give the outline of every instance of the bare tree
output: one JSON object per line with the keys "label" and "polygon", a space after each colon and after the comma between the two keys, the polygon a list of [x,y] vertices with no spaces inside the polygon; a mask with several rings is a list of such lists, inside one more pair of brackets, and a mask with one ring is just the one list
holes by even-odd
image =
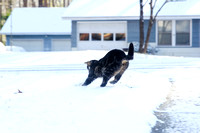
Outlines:
{"label": "bare tree", "polygon": [[66,5],[66,4],[65,0],[63,0],[63,7],[67,6]]}
{"label": "bare tree", "polygon": [[22,3],[21,5],[21,0],[18,1],[18,6],[21,7]]}
{"label": "bare tree", "polygon": [[37,6],[42,7],[43,7],[43,0],[38,0],[39,5]]}
{"label": "bare tree", "polygon": [[27,6],[28,2],[27,0],[23,0],[23,7],[27,7],[28,5]]}
{"label": "bare tree", "polygon": [[[2,17],[2,0],[0,0],[0,30],[2,26],[2,21],[1,23]],[[0,42],[2,42],[2,35],[0,35]]]}
{"label": "bare tree", "polygon": [[144,17],[143,13],[144,15],[143,10],[144,5],[143,4],[143,0],[140,0],[140,18],[139,22],[140,30],[139,28],[140,32],[140,36],[139,41],[140,43],[139,48],[139,52],[141,52],[141,54],[143,50],[144,38]]}
{"label": "bare tree", "polygon": [[12,7],[13,3],[12,0],[8,0],[8,6],[9,4],[8,8],[10,9],[11,12],[13,8],[13,5]]}
{"label": "bare tree", "polygon": [[7,10],[11,10],[12,12],[11,6],[12,4],[12,8],[21,7],[66,7],[70,4],[72,0],[1,0],[3,4],[2,5],[3,13],[4,11],[4,7]]}
{"label": "bare tree", "polygon": [[32,7],[36,7],[36,2],[33,0],[32,1]]}
{"label": "bare tree", "polygon": [[[147,1],[143,4],[143,0],[140,0],[140,39],[139,52],[142,53],[146,53],[147,51],[147,49],[150,37],[152,27],[155,21],[158,14],[165,5],[169,2],[174,1],[172,0],[165,0],[165,2],[164,2],[154,16],[154,9],[156,5],[157,1],[158,0],[152,1],[154,0],[150,0],[149,4],[150,8],[150,16],[148,26],[147,33],[145,41],[144,42],[144,23],[143,12],[143,8],[145,5],[149,0],[145,0]],[[145,45],[144,43],[145,42]]]}
{"label": "bare tree", "polygon": [[50,4],[51,3],[50,5],[53,7],[55,7],[55,0],[51,0]]}
{"label": "bare tree", "polygon": [[47,7],[47,0],[44,0],[44,2],[43,7]]}

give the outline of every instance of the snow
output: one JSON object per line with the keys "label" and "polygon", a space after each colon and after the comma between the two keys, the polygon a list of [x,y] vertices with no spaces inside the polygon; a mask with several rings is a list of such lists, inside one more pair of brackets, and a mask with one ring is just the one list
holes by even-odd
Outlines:
{"label": "snow", "polygon": [[5,52],[6,50],[6,49],[5,45],[1,42],[0,43],[0,52]]}
{"label": "snow", "polygon": [[[57,34],[62,35],[71,34],[71,21],[69,20],[63,20],[62,18],[62,14],[65,12],[66,8],[15,8],[12,13],[7,20],[3,27],[1,31],[1,34],[5,34],[20,35],[24,34],[29,35],[55,35],[53,34],[59,35]],[[11,28],[12,26],[12,30]]]}
{"label": "snow", "polygon": [[[108,19],[108,17],[115,17],[112,19],[116,19],[116,17],[123,19],[124,19],[124,17],[139,19],[140,10],[139,1],[140,0],[123,0],[123,2],[120,0],[73,0],[73,1],[70,5],[66,10],[63,16],[64,18],[69,19],[74,19],[79,18],[77,19],[83,18],[88,19],[91,17],[94,19],[93,17],[103,18]],[[200,4],[199,0],[178,0],[180,1],[173,2],[169,2],[163,7],[158,16],[159,19],[159,16],[177,16],[198,15],[200,14],[200,10],[194,10],[197,9],[200,5]],[[144,3],[146,2],[145,6],[144,7],[144,16],[148,16],[150,15],[149,2],[144,1]],[[166,0],[158,0],[156,4],[154,11],[154,15],[156,13],[165,1]],[[177,7],[182,7],[178,9],[177,11]]]}
{"label": "snow", "polygon": [[[177,91],[187,95],[188,91],[191,92],[191,96],[199,96],[200,92],[198,88],[198,82],[200,73],[200,58],[194,58],[158,56],[135,54],[135,59],[131,61],[128,69],[124,74],[118,83],[114,85],[110,84],[103,88],[99,87],[102,79],[98,79],[88,86],[81,86],[87,76],[88,72],[84,62],[93,59],[99,59],[108,52],[106,51],[71,51],[67,52],[6,52],[0,53],[0,124],[0,132],[5,133],[11,133],[15,132],[26,133],[33,133],[37,132],[46,133],[64,132],[75,133],[131,133],[135,132],[140,133],[147,133],[151,132],[151,128],[156,124],[157,119],[154,113],[162,103],[166,101],[167,96],[171,90],[171,81],[177,81]],[[191,90],[191,84],[195,87]]]}
{"label": "snow", "polygon": [[171,82],[172,84],[170,92],[167,97],[168,101],[166,101],[159,110],[157,111],[161,113],[157,116],[162,116],[162,115],[166,118],[160,117],[166,122],[160,124],[161,126],[159,127],[166,127],[165,129],[159,130],[159,131],[163,133],[165,132],[170,133],[174,132],[179,133],[177,132],[186,133],[198,133],[200,130],[200,122],[199,124],[200,118],[200,93],[198,81],[200,78],[200,70],[199,63],[196,63],[198,64],[192,66],[188,66],[184,68],[180,68],[174,69],[175,73],[172,76]]}
{"label": "snow", "polygon": [[0,41],[0,53],[7,52],[26,52],[24,48],[17,46],[6,46],[2,43]]}
{"label": "snow", "polygon": [[26,52],[26,51],[23,47],[15,46],[4,46],[6,47],[6,51],[17,52]]}

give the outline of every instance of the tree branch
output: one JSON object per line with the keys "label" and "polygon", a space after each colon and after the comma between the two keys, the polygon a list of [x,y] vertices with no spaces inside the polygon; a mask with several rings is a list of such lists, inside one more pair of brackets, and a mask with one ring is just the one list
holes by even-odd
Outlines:
{"label": "tree branch", "polygon": [[168,4],[168,1],[166,0],[159,9],[155,15],[153,19],[154,22],[158,14],[164,6],[167,2]]}
{"label": "tree branch", "polygon": [[154,8],[157,2],[157,0],[155,0],[153,7]]}
{"label": "tree branch", "polygon": [[147,1],[142,5],[145,6],[148,1],[149,0],[145,0]]}

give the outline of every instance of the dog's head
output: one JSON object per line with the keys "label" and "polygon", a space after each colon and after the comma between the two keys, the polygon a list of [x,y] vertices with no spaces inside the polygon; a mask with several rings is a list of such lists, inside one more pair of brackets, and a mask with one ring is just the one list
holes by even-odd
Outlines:
{"label": "dog's head", "polygon": [[87,64],[87,68],[89,71],[96,67],[98,65],[98,61],[96,60],[90,60],[92,61],[88,61],[84,63]]}
{"label": "dog's head", "polygon": [[87,68],[89,72],[89,76],[97,76],[96,71],[97,66],[98,68],[98,61],[96,60],[90,60],[92,61],[88,61],[84,63],[87,64]]}

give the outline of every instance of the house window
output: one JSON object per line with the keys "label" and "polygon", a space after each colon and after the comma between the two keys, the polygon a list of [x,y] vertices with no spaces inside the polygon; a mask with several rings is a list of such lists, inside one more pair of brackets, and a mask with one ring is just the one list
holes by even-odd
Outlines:
{"label": "house window", "polygon": [[177,20],[176,23],[176,45],[182,45],[186,46],[184,45],[189,45],[190,43],[190,21],[188,20]]}
{"label": "house window", "polygon": [[101,41],[101,33],[92,33],[92,41]]}
{"label": "house window", "polygon": [[158,36],[158,46],[189,46],[191,41],[190,39],[191,35],[190,29],[191,31],[190,25],[191,21],[189,20],[160,20],[157,22]]}
{"label": "house window", "polygon": [[115,40],[118,41],[125,41],[126,35],[125,37],[125,33],[116,33]]}
{"label": "house window", "polygon": [[113,41],[113,33],[104,33],[104,41]]}
{"label": "house window", "polygon": [[89,41],[89,33],[80,33],[79,37],[80,41]]}
{"label": "house window", "polygon": [[172,45],[172,21],[166,20],[162,21],[164,20],[160,21],[158,21],[158,45]]}

